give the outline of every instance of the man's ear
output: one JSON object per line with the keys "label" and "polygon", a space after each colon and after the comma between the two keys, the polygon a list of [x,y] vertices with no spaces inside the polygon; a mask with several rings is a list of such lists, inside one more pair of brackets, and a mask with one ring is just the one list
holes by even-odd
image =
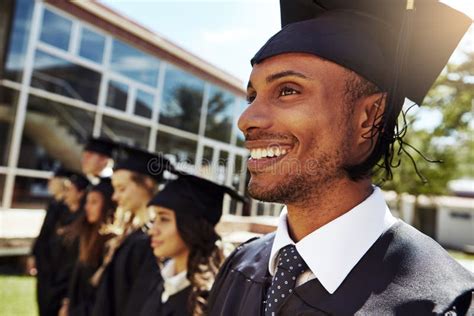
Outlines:
{"label": "man's ear", "polygon": [[378,126],[382,119],[383,114],[385,110],[386,98],[386,93],[377,93],[361,99],[359,104],[357,105],[358,109],[358,120],[356,124],[357,138],[357,144],[361,145],[367,142],[369,142],[376,137],[379,130],[373,127]]}

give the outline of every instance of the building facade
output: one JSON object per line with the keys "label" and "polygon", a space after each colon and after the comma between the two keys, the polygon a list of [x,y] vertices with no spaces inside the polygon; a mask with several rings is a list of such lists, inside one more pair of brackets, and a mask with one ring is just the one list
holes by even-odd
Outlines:
{"label": "building facade", "polygon": [[[243,138],[235,123],[246,105],[244,87],[239,80],[100,4],[90,1],[71,1],[6,0],[1,3],[2,21],[1,45],[0,94],[0,201],[3,209],[41,209],[47,197],[47,181],[53,169],[59,165],[78,170],[80,166],[80,154],[88,135],[101,136],[164,154],[180,168],[233,187],[244,194],[246,179],[246,161],[248,153],[243,147]],[[276,210],[276,206],[253,203],[251,213],[269,214]],[[227,202],[227,208],[231,213],[242,214],[242,207]]]}

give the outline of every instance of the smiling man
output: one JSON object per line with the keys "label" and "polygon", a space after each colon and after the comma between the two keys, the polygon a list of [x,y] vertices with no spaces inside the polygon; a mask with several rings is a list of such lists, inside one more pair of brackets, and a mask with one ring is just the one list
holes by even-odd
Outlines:
{"label": "smiling man", "polygon": [[420,104],[462,36],[472,21],[462,14],[434,0],[404,1],[281,0],[283,29],[271,38],[252,59],[253,68],[247,89],[249,106],[239,119],[239,127],[245,135],[247,147],[252,155],[247,164],[250,172],[249,192],[255,199],[286,204],[276,232],[240,246],[225,263],[215,283],[209,299],[209,315],[430,315],[434,314],[465,315],[470,305],[474,281],[473,275],[458,264],[434,241],[391,215],[379,188],[371,184],[371,176],[378,163],[390,176],[395,142],[401,142],[401,137],[397,132],[397,118],[406,97]]}

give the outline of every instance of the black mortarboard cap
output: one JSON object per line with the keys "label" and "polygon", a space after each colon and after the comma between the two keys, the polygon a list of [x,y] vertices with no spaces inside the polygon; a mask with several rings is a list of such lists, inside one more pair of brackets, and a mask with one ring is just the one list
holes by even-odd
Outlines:
{"label": "black mortarboard cap", "polygon": [[149,203],[149,205],[161,206],[172,210],[182,215],[189,216],[201,217],[205,219],[213,225],[217,224],[221,218],[224,195],[227,193],[232,197],[245,203],[245,199],[232,189],[228,187],[220,185],[205,179],[191,175],[181,175],[178,179],[168,183],[164,189],[155,195]]}
{"label": "black mortarboard cap", "polygon": [[135,172],[152,177],[158,182],[163,181],[163,172],[174,170],[171,162],[160,154],[157,154],[137,148],[124,145],[120,145],[115,156],[115,165],[114,170],[118,170],[123,169]]}
{"label": "black mortarboard cap", "polygon": [[436,79],[464,34],[473,21],[469,17],[435,0],[415,0],[409,27],[407,25],[407,5],[411,0],[280,0],[283,29],[272,37],[257,53],[251,61],[252,65],[259,63],[267,58],[285,53],[309,53],[338,64],[355,72],[375,84],[383,91],[392,91],[394,83],[400,86],[396,89],[398,97],[406,97],[420,105],[428,91]]}
{"label": "black mortarboard cap", "polygon": [[96,185],[92,186],[90,189],[90,191],[97,191],[101,193],[105,198],[109,200],[112,199],[112,194],[113,196],[114,190],[110,178],[102,178],[100,182]]}
{"label": "black mortarboard cap", "polygon": [[89,180],[83,175],[79,173],[74,172],[69,176],[69,180],[75,185],[78,190],[82,191],[88,188],[91,184]]}
{"label": "black mortarboard cap", "polygon": [[75,173],[71,170],[67,169],[63,167],[58,167],[54,172],[53,178],[54,177],[65,178],[69,178],[70,176],[74,174]]}
{"label": "black mortarboard cap", "polygon": [[90,137],[84,148],[84,151],[90,151],[98,153],[108,157],[113,157],[113,153],[114,149],[116,149],[117,144],[111,140],[100,137],[99,138],[91,137]]}

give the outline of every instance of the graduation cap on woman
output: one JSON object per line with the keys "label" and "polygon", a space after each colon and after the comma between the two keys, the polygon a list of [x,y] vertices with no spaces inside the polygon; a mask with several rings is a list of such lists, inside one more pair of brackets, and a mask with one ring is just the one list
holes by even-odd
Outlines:
{"label": "graduation cap on woman", "polygon": [[121,169],[130,171],[149,176],[159,182],[163,181],[163,175],[164,171],[173,171],[174,169],[170,161],[160,154],[157,154],[134,147],[132,147],[125,145],[120,145],[116,151],[114,171],[116,171]]}
{"label": "graduation cap on woman", "polygon": [[63,167],[58,167],[54,172],[53,177],[62,178],[67,178],[74,174],[75,173],[71,170],[67,169]]}
{"label": "graduation cap on woman", "polygon": [[71,183],[74,184],[79,191],[82,191],[88,188],[91,184],[89,180],[83,175],[79,173],[73,172],[71,172],[68,178]]}
{"label": "graduation cap on woman", "polygon": [[84,148],[84,151],[89,151],[101,154],[107,157],[111,158],[113,157],[113,153],[116,148],[117,144],[114,142],[108,139],[100,137],[90,137],[87,142]]}
{"label": "graduation cap on woman", "polygon": [[177,213],[189,216],[201,217],[205,219],[213,225],[217,224],[221,218],[224,195],[229,194],[232,198],[245,203],[246,199],[240,195],[234,190],[226,186],[220,185],[205,179],[191,175],[187,175],[181,174],[178,179],[168,183],[164,189],[155,195],[149,203],[150,206],[161,206],[172,210]]}

